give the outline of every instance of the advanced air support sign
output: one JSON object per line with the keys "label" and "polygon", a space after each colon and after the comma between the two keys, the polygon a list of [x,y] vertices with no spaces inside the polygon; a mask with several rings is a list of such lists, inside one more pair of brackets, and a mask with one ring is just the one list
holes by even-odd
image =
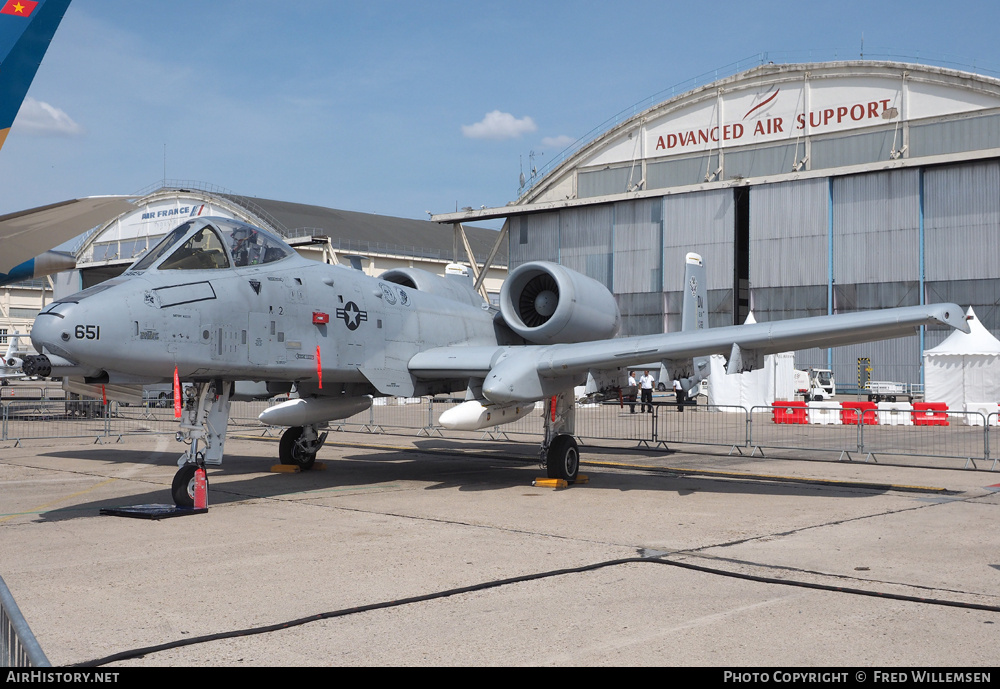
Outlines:
{"label": "advanced air support sign", "polygon": [[803,137],[856,130],[877,126],[1000,107],[1000,96],[950,84],[918,79],[906,73],[896,76],[817,76],[810,71],[798,75],[783,73],[775,76],[735,81],[727,88],[690,94],[660,108],[663,112],[642,121],[638,135],[634,129],[588,159],[583,166],[602,165],[758,144],[797,141]]}

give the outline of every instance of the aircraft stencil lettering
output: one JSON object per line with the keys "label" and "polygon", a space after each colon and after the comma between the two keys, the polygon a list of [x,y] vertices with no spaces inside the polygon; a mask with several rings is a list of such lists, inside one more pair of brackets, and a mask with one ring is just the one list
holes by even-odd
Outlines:
{"label": "aircraft stencil lettering", "polygon": [[[560,265],[541,261],[522,264],[512,271],[502,287],[499,311],[485,303],[465,275],[442,277],[414,268],[392,269],[374,279],[357,270],[303,259],[278,237],[238,221],[207,217],[187,220],[132,265],[125,275],[52,303],[37,316],[30,338],[40,355],[23,358],[23,371],[29,375],[82,377],[86,382],[142,385],[179,380],[189,385],[177,437],[191,444],[180,460],[172,491],[177,504],[191,504],[195,466],[222,463],[231,398],[240,385],[256,381],[258,394],[274,395],[295,390],[299,397],[272,407],[258,417],[265,424],[290,427],[281,436],[278,455],[283,463],[311,467],[326,437],[325,424],[370,408],[373,397],[392,395],[412,397],[465,390],[467,401],[439,416],[443,427],[472,430],[517,420],[543,400],[545,428],[539,453],[550,477],[576,480],[580,453],[574,437],[574,387],[590,380],[624,384],[629,366],[661,360],[689,391],[706,376],[708,355],[718,353],[745,362],[761,361],[764,354],[819,346],[828,347],[910,335],[919,325],[942,324],[968,331],[962,309],[950,303],[716,328],[704,328],[704,267],[696,253],[687,255],[682,332],[614,339],[622,320],[613,295],[599,282]],[[264,310],[252,281],[266,281],[296,286]],[[346,327],[328,325],[331,309]],[[147,308],[149,294],[158,295],[158,308]]]}

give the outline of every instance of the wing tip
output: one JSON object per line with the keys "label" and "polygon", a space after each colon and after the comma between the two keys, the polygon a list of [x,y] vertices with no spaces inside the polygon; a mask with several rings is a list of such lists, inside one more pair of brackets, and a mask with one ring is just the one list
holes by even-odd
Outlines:
{"label": "wing tip", "polygon": [[932,316],[941,323],[962,331],[967,334],[972,332],[965,312],[959,305],[952,303],[934,305],[934,309]]}

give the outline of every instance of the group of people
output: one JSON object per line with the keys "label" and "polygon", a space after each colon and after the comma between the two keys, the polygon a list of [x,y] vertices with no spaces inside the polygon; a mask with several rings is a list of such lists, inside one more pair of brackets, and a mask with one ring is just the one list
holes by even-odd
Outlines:
{"label": "group of people", "polygon": [[[629,371],[628,386],[634,390],[628,397],[628,401],[630,408],[630,413],[635,414],[636,398],[634,389],[638,388],[641,395],[641,413],[652,413],[653,409],[652,402],[652,393],[655,384],[655,380],[646,369],[637,382],[634,371]],[[673,387],[678,412],[683,412],[687,395],[678,379],[674,379]]]}

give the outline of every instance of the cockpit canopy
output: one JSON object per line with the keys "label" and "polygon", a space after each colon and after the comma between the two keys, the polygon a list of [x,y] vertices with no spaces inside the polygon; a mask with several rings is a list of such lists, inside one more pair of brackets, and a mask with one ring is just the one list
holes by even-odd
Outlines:
{"label": "cockpit canopy", "polygon": [[130,266],[129,271],[144,271],[154,267],[158,270],[207,270],[249,266],[271,263],[281,260],[293,254],[293,250],[279,238],[269,232],[236,220],[214,217],[187,221],[170,232],[146,254]]}

